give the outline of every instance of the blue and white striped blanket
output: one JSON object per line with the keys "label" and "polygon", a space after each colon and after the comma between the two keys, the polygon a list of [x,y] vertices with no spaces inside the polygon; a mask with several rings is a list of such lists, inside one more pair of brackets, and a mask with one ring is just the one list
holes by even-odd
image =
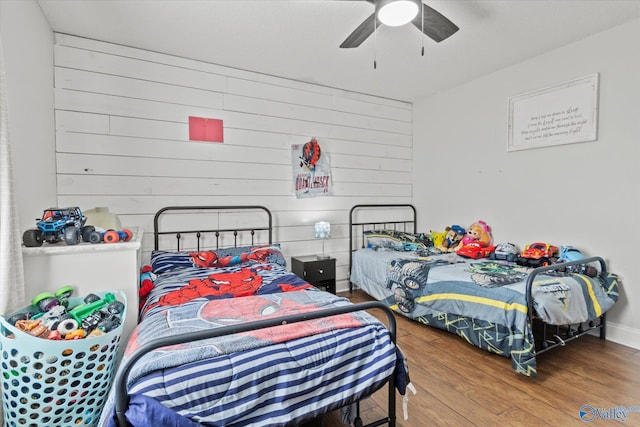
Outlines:
{"label": "blue and white striped blanket", "polygon": [[[148,426],[162,420],[170,425],[246,426],[266,426],[301,423],[323,413],[340,408],[370,394],[382,386],[394,371],[398,355],[385,326],[365,311],[347,314],[158,349],[142,357],[132,370],[127,382],[131,401],[126,414],[131,424]],[[154,338],[181,333],[350,304],[348,300],[313,288],[279,265],[250,261],[227,268],[181,268],[159,275],[144,310],[145,316],[130,338],[125,356]],[[257,280],[261,282],[251,295],[227,299],[228,284],[234,283],[246,291],[248,282],[255,284]],[[103,424],[114,426],[112,397],[103,414]],[[230,274],[242,278],[236,281]],[[178,306],[169,301],[181,301]]]}

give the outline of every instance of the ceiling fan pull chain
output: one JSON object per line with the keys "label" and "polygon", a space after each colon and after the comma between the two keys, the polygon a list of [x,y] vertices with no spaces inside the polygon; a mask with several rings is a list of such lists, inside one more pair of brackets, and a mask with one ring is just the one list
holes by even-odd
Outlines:
{"label": "ceiling fan pull chain", "polygon": [[377,15],[374,20],[374,57],[373,68],[376,69],[377,69],[377,22]]}
{"label": "ceiling fan pull chain", "polygon": [[424,56],[424,3],[421,2],[421,34],[421,43],[422,41],[421,55]]}

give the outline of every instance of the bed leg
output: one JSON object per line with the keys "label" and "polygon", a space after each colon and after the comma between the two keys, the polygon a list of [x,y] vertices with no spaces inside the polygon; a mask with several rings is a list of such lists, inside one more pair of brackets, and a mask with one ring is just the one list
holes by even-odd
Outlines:
{"label": "bed leg", "polygon": [[363,423],[361,418],[360,415],[360,403],[359,399],[356,403],[356,416],[354,420],[354,427],[362,427]]}
{"label": "bed leg", "polygon": [[[388,406],[389,404],[388,413],[389,420],[388,423],[389,427],[395,427],[396,423],[396,386],[395,375],[389,379],[389,387],[388,394],[389,392]],[[409,393],[409,390],[406,390],[405,393]]]}
{"label": "bed leg", "polygon": [[600,320],[601,321],[600,334],[600,339],[605,340],[606,338],[606,313],[603,313]]}

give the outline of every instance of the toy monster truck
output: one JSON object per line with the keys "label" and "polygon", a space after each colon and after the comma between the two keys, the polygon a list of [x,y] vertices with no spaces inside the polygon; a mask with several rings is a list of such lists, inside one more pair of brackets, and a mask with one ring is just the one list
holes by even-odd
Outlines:
{"label": "toy monster truck", "polygon": [[88,242],[90,234],[96,229],[92,226],[85,225],[86,219],[79,207],[67,207],[65,208],[50,208],[45,210],[41,218],[37,220],[36,228],[27,230],[23,233],[23,242],[26,247],[41,247],[44,241],[53,244],[64,240],[69,245],[74,245],[82,241]]}
{"label": "toy monster truck", "polygon": [[516,259],[516,263],[523,266],[535,267],[546,266],[556,262],[559,256],[559,248],[550,244],[541,242],[534,242],[526,245],[520,254]]}

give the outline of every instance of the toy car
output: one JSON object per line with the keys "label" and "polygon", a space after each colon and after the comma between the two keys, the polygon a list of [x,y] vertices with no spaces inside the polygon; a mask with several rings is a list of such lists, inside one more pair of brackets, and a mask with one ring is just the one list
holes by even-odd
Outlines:
{"label": "toy car", "polygon": [[95,228],[92,226],[85,226],[86,219],[79,207],[68,207],[64,208],[51,208],[44,210],[42,217],[36,221],[36,228],[26,230],[23,234],[23,242],[26,247],[37,247],[42,246],[43,242],[54,244],[64,240],[68,245],[73,245],[77,244],[81,241],[88,241],[89,235]]}
{"label": "toy car", "polygon": [[464,245],[455,252],[461,256],[476,259],[484,258],[489,257],[491,253],[495,251],[495,246],[482,242],[472,242]]}
{"label": "toy car", "polygon": [[516,259],[516,262],[521,265],[535,267],[546,266],[557,261],[559,254],[559,248],[548,243],[538,242],[534,242],[526,245],[520,254]]}
{"label": "toy car", "polygon": [[582,254],[580,250],[572,246],[560,246],[559,262],[568,261],[573,261],[583,259],[586,257]]}
{"label": "toy car", "polygon": [[495,246],[495,250],[488,256],[492,260],[505,260],[510,262],[514,262],[520,252],[518,248],[515,244],[509,243],[501,243]]}
{"label": "toy car", "polygon": [[114,302],[118,301],[113,293],[106,293],[103,299],[94,294],[87,295],[84,299],[84,304],[77,305],[69,311],[69,315],[73,318],[80,324],[81,324],[83,320],[94,312],[103,308]]}
{"label": "toy car", "polygon": [[[577,261],[585,258],[585,257],[580,250],[572,246],[560,246],[560,257],[557,262],[559,263],[571,261]],[[559,268],[559,271],[571,273],[583,274],[591,277],[595,277],[598,275],[598,271],[595,267],[585,264],[576,264],[578,265],[573,265]]]}
{"label": "toy car", "polygon": [[73,291],[73,286],[64,286],[58,290],[53,294],[47,292],[39,294],[32,299],[32,306],[37,307],[40,312],[47,312],[55,306],[62,305],[60,306],[68,307],[69,303],[68,298],[72,295]]}

